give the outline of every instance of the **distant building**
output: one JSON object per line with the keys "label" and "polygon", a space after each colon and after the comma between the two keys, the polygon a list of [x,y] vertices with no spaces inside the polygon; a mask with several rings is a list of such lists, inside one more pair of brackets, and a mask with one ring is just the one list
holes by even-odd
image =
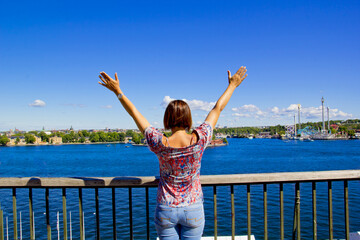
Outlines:
{"label": "distant building", "polygon": [[34,144],[41,144],[42,142],[40,137],[36,136],[33,137],[35,137],[35,141]]}
{"label": "distant building", "polygon": [[271,136],[270,132],[260,132],[257,136],[257,138],[271,138]]}
{"label": "distant building", "polygon": [[49,143],[54,144],[62,144],[63,142],[62,141],[62,137],[61,137],[53,136],[55,137],[50,137],[49,139]]}
{"label": "distant building", "polygon": [[[10,146],[20,145],[24,145],[26,144],[24,136],[13,136],[9,137],[9,139],[10,140],[7,145]],[[16,141],[18,138],[19,140],[19,141],[17,144]]]}

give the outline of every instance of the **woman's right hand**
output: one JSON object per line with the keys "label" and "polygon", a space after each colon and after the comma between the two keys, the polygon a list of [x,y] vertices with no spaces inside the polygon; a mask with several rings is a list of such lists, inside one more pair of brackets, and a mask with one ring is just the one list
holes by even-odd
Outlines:
{"label": "woman's right hand", "polygon": [[228,69],[228,75],[229,85],[234,85],[232,86],[238,87],[247,76],[247,73],[245,76],[245,74],[247,71],[246,67],[244,67],[242,66],[232,77],[230,72]]}
{"label": "woman's right hand", "polygon": [[109,75],[104,72],[100,72],[99,78],[103,81],[101,82],[97,82],[101,85],[105,87],[116,94],[117,95],[121,93],[122,93],[120,89],[118,77],[116,72],[115,75],[115,80],[110,77]]}

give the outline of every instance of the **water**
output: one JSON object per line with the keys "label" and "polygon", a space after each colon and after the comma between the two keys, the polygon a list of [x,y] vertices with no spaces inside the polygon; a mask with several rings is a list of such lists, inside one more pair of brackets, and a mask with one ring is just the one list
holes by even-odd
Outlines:
{"label": "water", "polygon": [[[33,146],[0,148],[0,177],[27,177],[31,176],[48,177],[80,177],[150,176],[159,175],[157,157],[145,147],[126,147],[122,144],[111,144],[109,148],[106,144],[91,145]],[[229,146],[207,149],[203,156],[201,173],[205,175],[251,173],[340,170],[360,169],[360,141],[321,141],[309,142],[272,140],[268,139],[229,139]],[[231,235],[230,186],[217,187],[218,205],[218,235]],[[280,231],[279,224],[279,185],[268,185],[268,219],[269,239],[278,239]],[[116,189],[117,231],[118,239],[129,239],[128,202],[128,189]],[[134,235],[135,239],[145,239],[146,230],[144,189],[133,189],[133,205]],[[251,186],[251,197],[252,231],[257,239],[263,239],[263,224],[262,185]],[[99,189],[101,239],[112,239],[111,189]],[[333,182],[333,193],[334,238],[344,238],[344,217],[343,186],[342,182]],[[301,188],[301,219],[302,239],[312,239],[311,206],[311,183],[302,183]],[[318,239],[328,239],[327,200],[327,183],[317,183]],[[44,189],[33,189],[33,196],[37,239],[46,239],[46,225]],[[246,186],[234,186],[235,197],[236,235],[246,234]],[[95,213],[94,189],[83,189],[86,239],[95,239]],[[349,186],[350,218],[350,231],[360,231],[360,194],[359,181],[350,181]],[[291,238],[294,204],[294,184],[285,184],[284,189],[285,221],[285,239]],[[56,212],[60,211],[60,228],[62,232],[62,193],[60,189],[50,189],[50,218],[53,238],[57,240],[56,225]],[[72,212],[73,239],[79,239],[78,191],[74,189],[67,189],[67,210]],[[17,189],[18,212],[22,212],[24,239],[29,239],[28,190]],[[212,187],[204,187],[206,222],[204,236],[213,236],[213,204]],[[12,189],[1,189],[0,194],[1,206],[9,220],[9,227],[12,225]],[[156,188],[150,188],[150,213],[152,217],[155,204]],[[151,219],[150,229],[153,240],[157,236]],[[12,236],[12,227],[9,235]]]}

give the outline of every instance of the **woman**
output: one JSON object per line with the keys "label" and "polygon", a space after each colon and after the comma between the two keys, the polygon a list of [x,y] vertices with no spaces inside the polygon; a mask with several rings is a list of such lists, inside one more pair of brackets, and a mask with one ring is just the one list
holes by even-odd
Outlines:
{"label": "woman", "polygon": [[242,67],[232,76],[228,70],[228,86],[206,118],[204,123],[190,133],[188,133],[192,125],[192,120],[189,106],[183,100],[177,100],[170,102],[165,111],[164,120],[164,127],[172,132],[171,136],[167,138],[160,132],[149,124],[145,117],[141,114],[124,94],[120,88],[117,73],[115,73],[115,80],[108,76],[105,72],[101,72],[99,77],[102,82],[98,82],[116,94],[122,105],[134,120],[139,129],[145,136],[151,151],[155,153],[159,159],[160,173],[160,178],[157,195],[157,206],[155,212],[155,223],[157,232],[160,239],[168,240],[177,239],[201,239],[205,222],[203,204],[203,195],[199,178],[200,174],[201,158],[206,147],[211,140],[212,136],[212,132],[218,120],[220,114],[227,104],[234,91],[247,76],[246,71],[246,67]]}

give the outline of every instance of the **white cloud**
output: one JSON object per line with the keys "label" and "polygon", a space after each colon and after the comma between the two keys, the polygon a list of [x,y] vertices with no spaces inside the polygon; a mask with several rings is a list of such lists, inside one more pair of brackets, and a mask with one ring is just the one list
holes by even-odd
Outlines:
{"label": "white cloud", "polygon": [[111,109],[112,107],[112,105],[104,105],[106,106],[102,106],[102,108]]}
{"label": "white cloud", "polygon": [[[322,117],[322,107],[320,106],[318,107],[302,107],[300,108],[301,114],[301,118],[310,119],[318,119]],[[272,107],[271,112],[275,117],[284,116],[291,117],[295,114],[298,114],[298,105],[296,104],[290,104],[289,107],[281,109],[281,110],[277,107]],[[353,114],[346,113],[337,109],[333,109],[329,108],[329,114],[330,118],[351,118]],[[325,119],[327,116],[327,111],[325,107],[325,113],[324,111]]]}
{"label": "white cloud", "polygon": [[65,106],[76,107],[83,108],[87,106],[84,104],[77,104],[71,103],[68,103],[64,104],[61,105]]}
{"label": "white cloud", "polygon": [[30,107],[45,107],[46,105],[47,104],[43,101],[38,99],[39,100],[34,100],[34,102],[29,104]]}
{"label": "white cloud", "polygon": [[[288,107],[280,109],[279,107],[275,106],[266,110],[262,110],[258,107],[252,104],[247,104],[249,105],[245,105],[231,109],[234,113],[233,112],[232,116],[238,117],[260,119],[264,120],[271,117],[279,119],[281,118],[286,119],[290,118],[294,116],[294,114],[298,115],[298,104],[290,104]],[[321,106],[317,107],[300,107],[301,113],[301,118],[310,120],[315,119],[321,119],[322,114],[322,110]],[[331,109],[330,107],[329,111],[330,119],[344,119],[353,117],[353,115],[339,110],[340,109]],[[327,111],[325,107],[325,117],[327,117]]]}
{"label": "white cloud", "polygon": [[272,113],[277,114],[281,111],[280,110],[278,107],[273,107],[271,110]]}
{"label": "white cloud", "polygon": [[[216,102],[206,102],[201,100],[193,99],[194,100],[181,99],[187,103],[192,111],[196,110],[209,111],[214,107]],[[169,96],[165,96],[161,104],[165,109],[169,103],[174,100],[177,100],[175,99],[174,99]]]}
{"label": "white cloud", "polygon": [[247,104],[249,105],[244,105],[240,107],[236,108],[232,108],[232,111],[238,111],[251,112],[255,112],[261,110],[258,107],[252,104]]}
{"label": "white cloud", "polygon": [[243,117],[251,117],[251,115],[250,114],[242,113],[233,113],[232,116]]}

